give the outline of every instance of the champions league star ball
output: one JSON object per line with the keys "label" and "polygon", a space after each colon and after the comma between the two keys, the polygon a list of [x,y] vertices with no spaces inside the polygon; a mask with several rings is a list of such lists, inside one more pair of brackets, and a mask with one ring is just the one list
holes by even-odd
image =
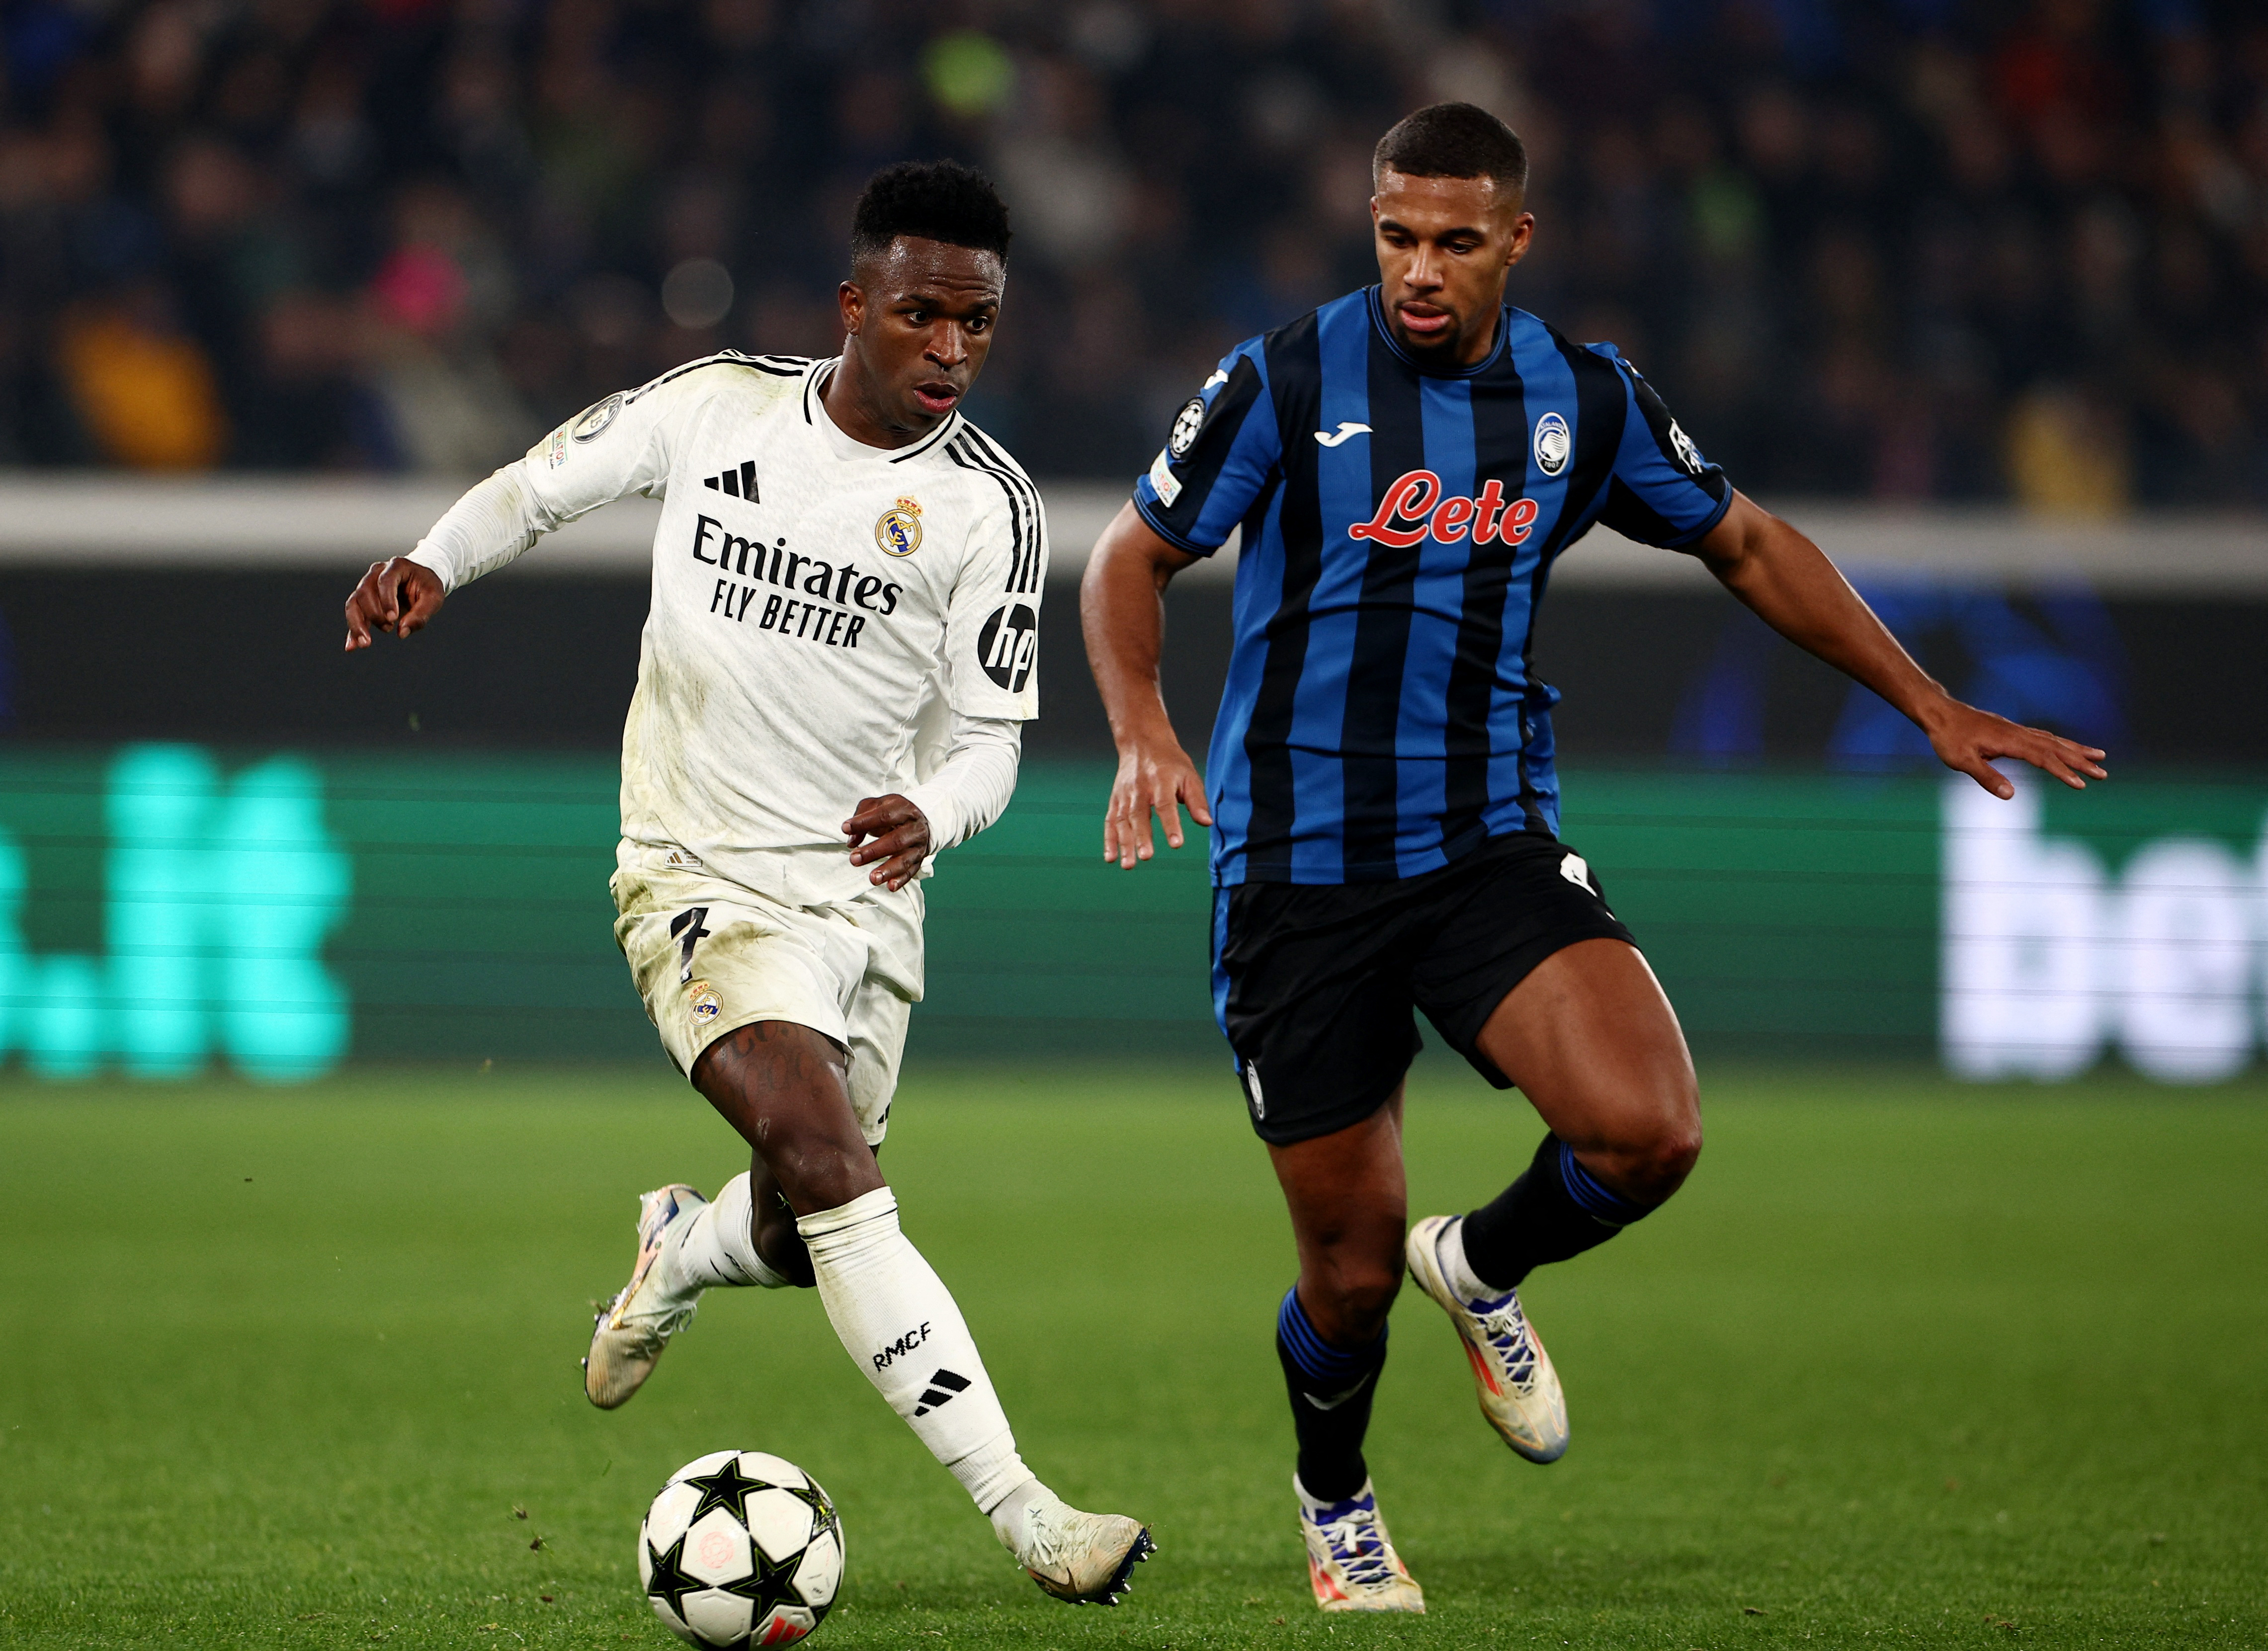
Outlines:
{"label": "champions league star ball", "polygon": [[639,1530],[638,1566],[641,1581],[656,1614],[680,1638],[695,1646],[731,1648],[788,1644],[814,1633],[834,1602],[843,1573],[845,1554],[839,1515],[824,1490],[794,1464],[762,1452],[725,1450],[703,1456],[676,1471],[655,1499]]}

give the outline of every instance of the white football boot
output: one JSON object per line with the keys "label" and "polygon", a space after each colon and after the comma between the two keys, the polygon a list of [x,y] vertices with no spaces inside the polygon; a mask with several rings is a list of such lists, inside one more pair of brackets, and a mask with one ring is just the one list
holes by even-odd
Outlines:
{"label": "white football boot", "polygon": [[1354,1497],[1332,1504],[1320,1504],[1308,1495],[1295,1474],[1292,1484],[1300,1506],[1312,1588],[1318,1608],[1328,1612],[1425,1612],[1424,1594],[1396,1553],[1368,1479]]}
{"label": "white football boot", "polygon": [[1567,1448],[1570,1434],[1564,1394],[1551,1360],[1521,1307],[1516,1290],[1468,1300],[1448,1283],[1439,1259],[1436,1244],[1461,1217],[1431,1217],[1416,1223],[1408,1235],[1405,1251],[1410,1278],[1447,1313],[1462,1342],[1473,1369],[1483,1415],[1516,1453],[1538,1464],[1556,1461]]}
{"label": "white football boot", "polygon": [[1041,1589],[1065,1603],[1114,1605],[1129,1587],[1131,1569],[1157,1551],[1147,1527],[1127,1516],[1089,1514],[1071,1507],[1035,1480],[1035,1489],[1026,1495],[1010,1551]]}
{"label": "white football boot", "polygon": [[669,1338],[691,1322],[697,1308],[698,1292],[686,1298],[668,1298],[662,1294],[659,1264],[666,1243],[677,1239],[708,1201],[691,1186],[674,1183],[641,1194],[637,1259],[629,1282],[599,1314],[584,1368],[585,1394],[592,1404],[608,1411],[623,1404],[647,1379]]}

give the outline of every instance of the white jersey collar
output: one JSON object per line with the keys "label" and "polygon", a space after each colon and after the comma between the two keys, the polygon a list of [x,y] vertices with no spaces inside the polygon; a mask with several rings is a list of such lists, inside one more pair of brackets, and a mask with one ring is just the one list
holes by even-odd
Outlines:
{"label": "white jersey collar", "polygon": [[881,449],[859,441],[843,432],[827,412],[823,400],[825,389],[842,361],[839,356],[816,364],[807,378],[803,397],[806,422],[817,430],[836,458],[850,462],[880,461],[893,464],[903,464],[944,444],[958,432],[963,422],[957,407],[931,434],[903,448]]}

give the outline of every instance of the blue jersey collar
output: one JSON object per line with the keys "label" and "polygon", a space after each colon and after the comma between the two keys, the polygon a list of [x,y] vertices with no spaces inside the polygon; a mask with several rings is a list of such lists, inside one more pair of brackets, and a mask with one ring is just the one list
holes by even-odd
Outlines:
{"label": "blue jersey collar", "polygon": [[1403,349],[1391,329],[1384,313],[1381,285],[1374,284],[1366,289],[1364,293],[1373,331],[1396,358],[1423,376],[1449,379],[1467,379],[1479,376],[1494,365],[1508,352],[1512,307],[1507,304],[1500,305],[1496,338],[1490,353],[1473,365],[1445,370],[1420,363]]}

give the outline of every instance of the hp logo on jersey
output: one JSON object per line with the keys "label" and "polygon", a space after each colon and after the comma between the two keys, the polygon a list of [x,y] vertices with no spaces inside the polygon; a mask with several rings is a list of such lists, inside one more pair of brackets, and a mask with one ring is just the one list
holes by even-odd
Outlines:
{"label": "hp logo on jersey", "polygon": [[1556,477],[1565,470],[1572,453],[1572,434],[1566,420],[1557,411],[1550,411],[1538,420],[1535,429],[1533,442],[1534,457],[1538,468],[1546,477]]}
{"label": "hp logo on jersey", "polygon": [[1021,692],[1029,680],[1036,652],[1037,615],[1028,605],[1004,603],[989,615],[980,630],[977,645],[978,659],[987,676],[998,686],[1010,692]]}

